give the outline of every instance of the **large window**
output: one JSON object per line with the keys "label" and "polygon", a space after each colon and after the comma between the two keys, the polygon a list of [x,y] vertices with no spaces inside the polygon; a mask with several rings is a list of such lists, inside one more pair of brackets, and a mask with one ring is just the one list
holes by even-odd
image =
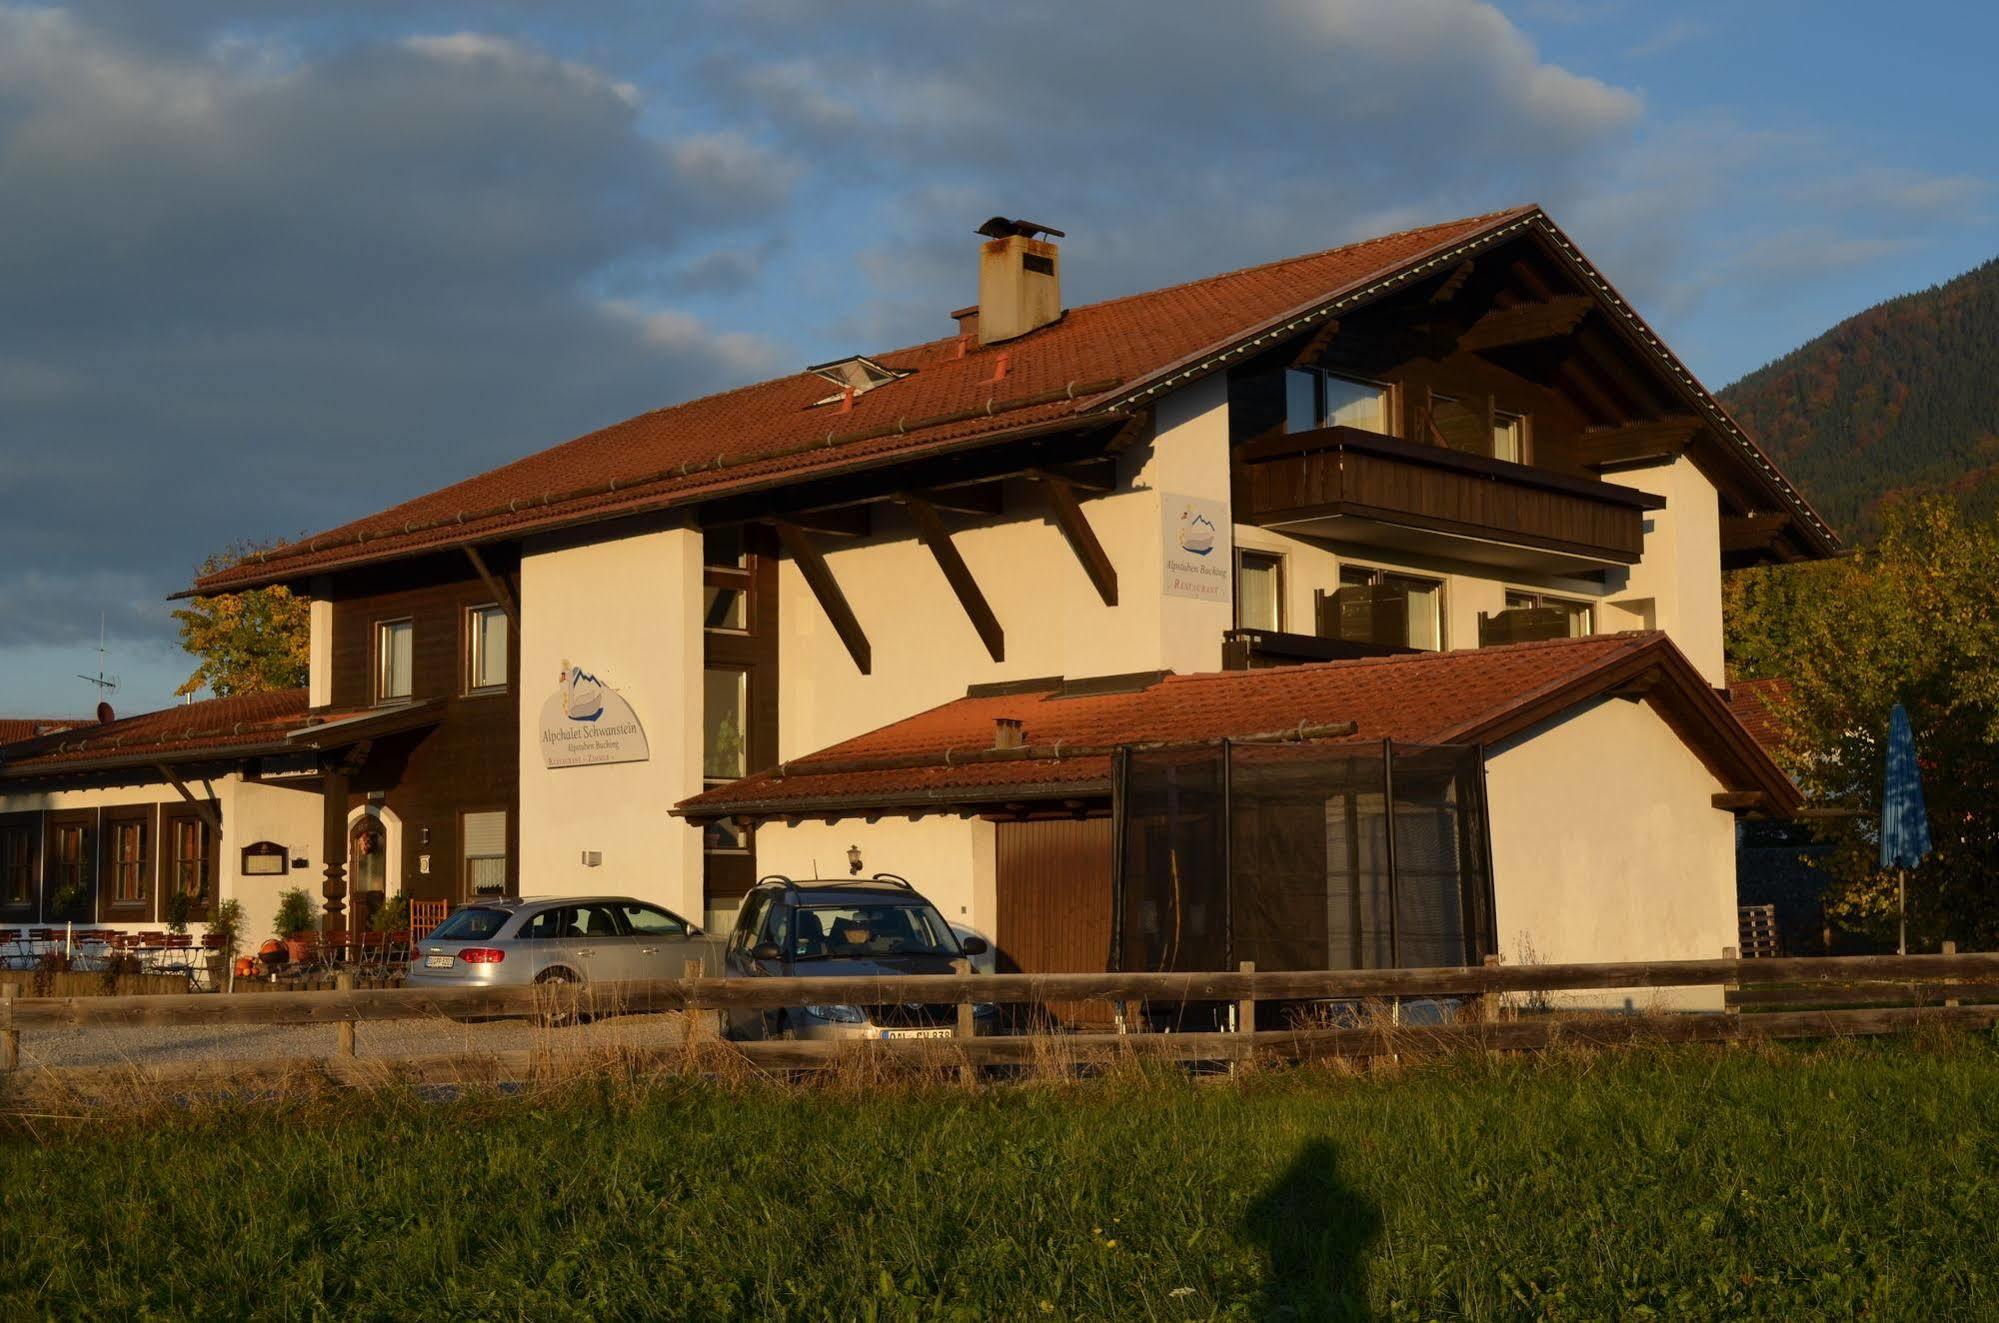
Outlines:
{"label": "large window", "polygon": [[55,826],[52,835],[49,901],[53,911],[59,897],[76,898],[62,910],[64,914],[72,912],[89,893],[91,862],[90,828],[84,825],[64,823]]}
{"label": "large window", "polygon": [[1344,566],[1339,573],[1340,589],[1319,599],[1319,632],[1322,636],[1389,647],[1439,650],[1443,647],[1442,586],[1438,581],[1358,566]]}
{"label": "large window", "polygon": [[745,632],[749,629],[752,577],[743,528],[738,526],[707,530],[704,535],[704,628],[715,631]]}
{"label": "large window", "polygon": [[504,689],[508,683],[508,619],[503,609],[495,604],[470,608],[467,614],[467,689],[477,691]]}
{"label": "large window", "polygon": [[1330,426],[1348,426],[1383,434],[1392,434],[1392,390],[1388,384],[1338,376],[1309,369],[1291,369],[1286,372],[1286,431],[1299,432]]}
{"label": "large window", "polygon": [[176,818],[171,820],[169,887],[173,893],[186,895],[197,908],[206,905],[208,899],[210,871],[214,845],[212,833],[207,823],[195,818]]}
{"label": "large window", "polygon": [[111,900],[114,905],[142,905],[147,900],[147,835],[145,822],[136,820],[120,820],[108,823]]}
{"label": "large window", "polygon": [[378,702],[405,700],[413,694],[413,645],[414,627],[412,619],[379,622],[377,626],[376,649],[377,673],[376,697]]}
{"label": "large window", "polygon": [[507,815],[505,811],[467,812],[462,819],[462,838],[466,892],[472,898],[505,894],[507,879]]}
{"label": "large window", "polygon": [[32,904],[34,899],[35,831],[31,825],[23,823],[0,826],[0,905],[23,906]]}
{"label": "large window", "polygon": [[[704,786],[719,785],[747,774],[747,672],[733,668],[708,668],[704,675]],[[711,851],[737,852],[750,848],[746,830],[732,819],[709,823],[704,829],[704,846]]]}
{"label": "large window", "polygon": [[1276,554],[1239,549],[1237,555],[1237,581],[1236,626],[1241,629],[1279,631],[1283,630],[1283,557]]}
{"label": "large window", "polygon": [[1593,633],[1593,607],[1587,602],[1558,598],[1532,591],[1508,590],[1505,596],[1506,609],[1494,615],[1480,614],[1479,629],[1481,646],[1583,636]]}

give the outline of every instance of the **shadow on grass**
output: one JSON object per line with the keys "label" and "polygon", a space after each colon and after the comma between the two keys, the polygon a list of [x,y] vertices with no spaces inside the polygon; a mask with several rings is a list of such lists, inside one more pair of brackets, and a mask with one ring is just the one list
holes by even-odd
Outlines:
{"label": "shadow on grass", "polygon": [[1365,1319],[1368,1315],[1364,1254],[1380,1230],[1381,1217],[1377,1205],[1341,1182],[1336,1147],[1323,1139],[1307,1143],[1280,1178],[1250,1206],[1245,1220],[1248,1234],[1266,1253],[1270,1264],[1255,1316],[1261,1319]]}

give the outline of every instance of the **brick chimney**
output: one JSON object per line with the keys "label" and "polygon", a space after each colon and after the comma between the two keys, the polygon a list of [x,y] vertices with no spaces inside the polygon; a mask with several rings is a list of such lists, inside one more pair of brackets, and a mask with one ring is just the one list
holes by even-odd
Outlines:
{"label": "brick chimney", "polygon": [[1064,237],[1064,232],[1029,221],[992,217],[976,231],[989,239],[981,249],[978,304],[975,327],[979,344],[986,345],[1011,340],[1058,320],[1062,316],[1059,246],[1043,236]]}

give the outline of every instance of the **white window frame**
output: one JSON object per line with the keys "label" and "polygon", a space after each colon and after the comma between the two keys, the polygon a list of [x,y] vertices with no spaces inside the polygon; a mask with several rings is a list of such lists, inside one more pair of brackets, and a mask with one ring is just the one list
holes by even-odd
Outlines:
{"label": "white window frame", "polygon": [[[498,603],[484,603],[467,607],[465,613],[466,647],[466,693],[498,693],[508,690],[511,678],[509,656],[511,649],[512,621]],[[496,681],[483,678],[484,664],[488,659],[482,622],[489,616],[497,617],[503,628],[503,642],[499,662],[502,676]]]}
{"label": "white window frame", "polygon": [[1276,632],[1284,632],[1288,615],[1286,599],[1288,574],[1288,555],[1280,551],[1238,544],[1235,549],[1236,563],[1235,625],[1237,629],[1250,628],[1262,629],[1266,626],[1245,626],[1242,617],[1243,560],[1247,557],[1257,557],[1273,563],[1276,577],[1275,605],[1276,609],[1276,623],[1268,628]]}
{"label": "white window frame", "polygon": [[[414,696],[414,618],[406,616],[380,620],[375,623],[375,703],[380,704],[409,701]],[[400,628],[407,629],[409,634],[409,670],[402,692],[392,692],[391,685],[389,640],[392,631]]]}

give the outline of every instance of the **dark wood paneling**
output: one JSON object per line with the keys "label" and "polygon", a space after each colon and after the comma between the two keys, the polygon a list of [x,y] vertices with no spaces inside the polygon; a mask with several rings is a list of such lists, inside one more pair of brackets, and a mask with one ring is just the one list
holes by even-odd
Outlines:
{"label": "dark wood paneling", "polygon": [[[997,971],[1017,973],[1104,972],[1108,967],[1112,935],[1112,820],[1105,818],[997,823],[996,904]],[[1047,1013],[1066,1023],[1107,1023],[1110,1009],[1104,1003],[1062,1002],[1048,1004]]]}
{"label": "dark wood paneling", "polygon": [[[740,669],[746,674],[746,767],[754,773],[778,762],[779,732],[779,561],[774,533],[767,528],[751,526],[743,530],[747,545],[750,586],[747,632],[707,631],[704,643],[705,665]],[[722,908],[748,891],[758,876],[754,847],[746,853],[704,853],[704,890],[709,908]]]}
{"label": "dark wood paneling", "polygon": [[1537,473],[1528,467],[1479,458],[1339,427],[1258,442],[1241,448],[1238,455],[1237,518],[1263,525],[1329,515],[1357,516],[1462,535],[1494,539],[1633,564],[1642,556],[1644,501],[1638,493],[1610,484]]}
{"label": "dark wood paneling", "polygon": [[[505,807],[508,813],[508,888],[520,891],[518,856],[518,688],[522,683],[552,685],[555,677],[521,677],[518,629],[509,628],[507,689],[467,694],[468,666],[467,611],[495,598],[462,554],[336,577],[326,592],[333,604],[331,700],[334,709],[366,708],[374,700],[376,624],[405,617],[414,622],[412,698],[444,700],[437,726],[379,740],[351,783],[350,809],[376,792],[402,822],[400,858],[394,862],[404,892],[412,897],[445,899],[457,905],[465,900],[460,820],[463,813]],[[518,558],[488,547],[485,561],[519,599]],[[419,871],[423,855],[430,855],[430,872]]]}

